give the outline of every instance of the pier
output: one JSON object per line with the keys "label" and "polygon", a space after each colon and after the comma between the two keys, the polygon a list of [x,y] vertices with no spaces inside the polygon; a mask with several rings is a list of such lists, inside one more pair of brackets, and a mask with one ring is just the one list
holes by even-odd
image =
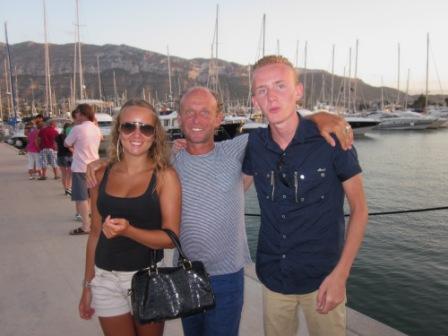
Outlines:
{"label": "pier", "polygon": [[[53,336],[103,335],[96,317],[89,321],[80,320],[78,313],[78,307],[84,270],[85,249],[87,236],[68,236],[69,231],[80,224],[74,220],[74,204],[64,195],[60,180],[51,180],[51,171],[47,181],[28,180],[26,156],[18,155],[17,149],[4,143],[0,143],[0,202],[1,206],[0,227],[0,316],[1,336]],[[256,277],[253,264],[246,268],[245,285],[245,301],[240,331],[240,336],[252,336],[263,335],[261,286]],[[347,336],[403,336],[404,334],[349,308]],[[166,322],[165,336],[182,336],[180,320]],[[302,317],[298,336],[308,336],[306,326]]]}

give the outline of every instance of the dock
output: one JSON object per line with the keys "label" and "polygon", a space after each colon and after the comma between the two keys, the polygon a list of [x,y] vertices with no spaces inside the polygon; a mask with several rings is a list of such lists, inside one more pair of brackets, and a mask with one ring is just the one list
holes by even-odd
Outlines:
{"label": "dock", "polygon": [[[27,158],[23,155],[18,155],[17,149],[5,143],[0,143],[0,270],[0,334],[4,336],[54,336],[103,335],[97,318],[87,321],[80,319],[78,313],[78,307],[84,270],[85,249],[87,236],[71,236],[67,233],[81,223],[74,221],[74,204],[64,194],[60,180],[52,180],[51,168],[48,172],[49,179],[45,181],[29,180],[27,172]],[[243,314],[240,329],[240,336],[252,336],[263,335],[261,286],[256,277],[253,264],[245,268],[245,294]],[[404,334],[349,308],[347,336],[403,336]],[[164,336],[182,336],[182,331],[179,319],[166,323]],[[302,315],[298,336],[308,336]]]}

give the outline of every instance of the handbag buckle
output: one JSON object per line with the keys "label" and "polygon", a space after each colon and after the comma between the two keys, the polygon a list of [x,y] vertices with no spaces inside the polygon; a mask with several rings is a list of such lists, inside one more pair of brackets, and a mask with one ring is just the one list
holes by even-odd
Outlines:
{"label": "handbag buckle", "polygon": [[156,273],[154,274],[158,274],[158,270],[157,265],[151,265],[148,269],[149,274]]}
{"label": "handbag buckle", "polygon": [[182,264],[184,269],[192,269],[193,265],[192,267],[192,262],[188,259],[183,259]]}

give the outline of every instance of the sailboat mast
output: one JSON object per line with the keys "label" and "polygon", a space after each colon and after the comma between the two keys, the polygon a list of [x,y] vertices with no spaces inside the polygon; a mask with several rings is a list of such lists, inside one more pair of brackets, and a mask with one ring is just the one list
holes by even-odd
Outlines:
{"label": "sailboat mast", "polygon": [[295,61],[295,68],[298,69],[299,52],[299,40],[297,40],[296,43]]}
{"label": "sailboat mast", "polygon": [[348,99],[347,112],[350,113],[351,111],[351,74],[352,56],[352,49],[350,46],[349,51],[349,57],[348,76]]}
{"label": "sailboat mast", "polygon": [[172,87],[172,81],[171,66],[170,57],[169,46],[167,46],[167,56],[168,70],[169,88],[169,95],[168,99],[171,104],[172,98],[173,100]]}
{"label": "sailboat mast", "polygon": [[17,73],[17,68],[18,67],[14,66],[14,77],[16,92],[16,98],[17,110],[19,110],[19,101],[20,103],[19,92],[18,80]]}
{"label": "sailboat mast", "polygon": [[103,96],[102,92],[102,89],[101,74],[100,70],[99,55],[96,56],[97,60],[97,68],[98,86],[98,97],[101,101]]}
{"label": "sailboat mast", "polygon": [[4,74],[5,80],[4,78],[5,84],[5,92],[7,99],[8,117],[12,116],[11,115],[12,107],[12,98],[10,88],[9,74],[7,62],[7,60],[5,57],[4,62]]}
{"label": "sailboat mast", "polygon": [[356,42],[355,51],[355,61],[354,80],[354,89],[353,108],[353,112],[356,113],[357,111],[357,107],[356,109],[357,103],[357,79],[358,61],[358,53],[359,45],[359,41],[357,38]]}
{"label": "sailboat mast", "polygon": [[262,25],[262,57],[266,56],[265,55],[265,49],[266,27],[266,14],[263,14]]}
{"label": "sailboat mast", "polygon": [[118,106],[118,98],[117,87],[116,82],[115,71],[113,71],[113,80],[114,96],[115,106]]}
{"label": "sailboat mast", "polygon": [[217,67],[217,62],[219,55],[218,55],[219,33],[219,5],[217,5],[216,10],[216,14],[215,31],[216,36],[215,45],[215,51],[216,65]]}
{"label": "sailboat mast", "polygon": [[409,89],[410,75],[410,69],[408,69],[407,77],[406,92],[404,107],[404,110],[407,110],[407,106],[409,93]]}
{"label": "sailboat mast", "polygon": [[400,43],[398,43],[398,66],[397,83],[397,96],[396,105],[399,106],[400,100]]}
{"label": "sailboat mast", "polygon": [[12,68],[13,68],[8,39],[7,28],[7,24],[5,21],[4,25],[5,31],[6,53],[6,61],[8,65],[9,71],[9,76],[8,78],[11,90],[11,104],[14,115],[14,117],[17,121],[17,100],[15,87],[14,83],[12,79]]}
{"label": "sailboat mast", "polygon": [[304,58],[304,80],[303,84],[304,88],[303,93],[303,105],[305,109],[306,107],[306,101],[307,97],[306,93],[307,85],[307,53],[308,43],[309,42],[305,41]]}
{"label": "sailboat mast", "polygon": [[81,49],[80,34],[79,13],[79,0],[76,0],[76,19],[77,35],[78,55],[78,63],[79,77],[80,97],[81,100],[84,99],[84,92],[83,73],[82,64]]}
{"label": "sailboat mast", "polygon": [[332,66],[331,87],[331,94],[330,107],[335,107],[333,106],[334,102],[334,69],[335,51],[335,46],[333,43],[332,50]]}
{"label": "sailboat mast", "polygon": [[77,35],[75,30],[74,54],[73,73],[73,78],[71,83],[72,87],[72,103],[74,107],[76,103],[76,87],[77,85],[76,80],[77,62]]}
{"label": "sailboat mast", "polygon": [[52,107],[52,95],[51,82],[50,67],[49,50],[47,34],[47,23],[46,4],[45,0],[43,0],[44,22],[44,45],[45,67],[45,115],[48,116],[53,114]]}
{"label": "sailboat mast", "polygon": [[427,33],[427,51],[426,70],[426,81],[425,98],[426,96],[425,103],[425,112],[427,112],[428,106],[428,90],[429,72],[429,50],[430,44],[429,33]]}

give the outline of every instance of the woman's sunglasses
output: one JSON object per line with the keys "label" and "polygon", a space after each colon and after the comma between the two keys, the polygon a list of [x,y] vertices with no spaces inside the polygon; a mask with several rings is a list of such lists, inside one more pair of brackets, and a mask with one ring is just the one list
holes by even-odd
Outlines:
{"label": "woman's sunglasses", "polygon": [[123,134],[128,135],[129,135],[135,132],[137,128],[138,128],[141,134],[147,137],[148,137],[152,136],[155,132],[155,127],[151,125],[138,122],[125,122],[120,125],[120,130]]}

